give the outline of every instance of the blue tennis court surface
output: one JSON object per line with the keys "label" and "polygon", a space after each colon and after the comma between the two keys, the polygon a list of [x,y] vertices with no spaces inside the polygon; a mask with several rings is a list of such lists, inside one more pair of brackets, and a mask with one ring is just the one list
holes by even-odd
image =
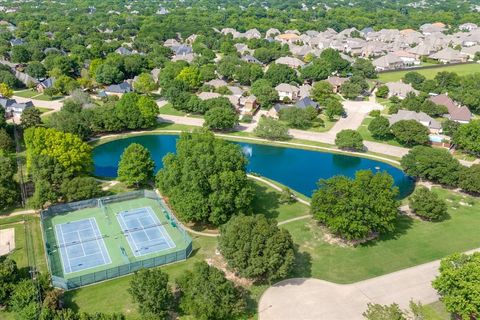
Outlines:
{"label": "blue tennis court surface", "polygon": [[165,250],[176,247],[166,230],[150,207],[145,207],[125,211],[118,213],[116,217],[119,223],[132,251],[135,256],[140,256]]}
{"label": "blue tennis court surface", "polygon": [[94,218],[86,219],[55,225],[55,230],[61,257],[64,273],[66,274],[92,268],[103,265],[110,264],[111,260],[100,232],[97,224]]}

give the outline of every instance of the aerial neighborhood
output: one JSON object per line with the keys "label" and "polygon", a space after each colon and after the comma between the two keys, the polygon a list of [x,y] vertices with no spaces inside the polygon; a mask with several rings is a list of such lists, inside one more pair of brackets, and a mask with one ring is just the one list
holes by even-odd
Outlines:
{"label": "aerial neighborhood", "polygon": [[54,0],[50,1],[6,0],[0,6],[0,319],[42,320],[235,319],[284,320],[471,320],[480,318],[480,66],[480,6],[475,0],[421,1],[354,0],[350,1],[212,0],[197,1],[181,0]]}

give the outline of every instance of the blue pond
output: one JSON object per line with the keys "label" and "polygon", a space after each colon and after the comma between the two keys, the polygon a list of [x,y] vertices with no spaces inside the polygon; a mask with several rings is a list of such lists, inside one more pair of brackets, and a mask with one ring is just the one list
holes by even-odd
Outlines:
{"label": "blue pond", "polygon": [[[364,158],[315,151],[238,142],[232,142],[240,145],[244,153],[249,158],[248,170],[279,182],[307,196],[311,196],[316,187],[317,181],[322,178],[329,178],[336,175],[345,175],[353,178],[356,171],[364,169],[386,171],[393,176],[395,183],[400,188],[400,197],[404,197],[411,193],[414,185],[413,180],[407,176],[399,169],[385,163]],[[138,143],[149,149],[156,164],[156,170],[162,168],[162,159],[168,152],[175,152],[175,147],[177,136],[173,135],[147,135],[116,140],[99,146],[94,149],[93,154],[95,169],[95,175],[105,177],[116,177],[119,159],[125,148],[132,143]]]}

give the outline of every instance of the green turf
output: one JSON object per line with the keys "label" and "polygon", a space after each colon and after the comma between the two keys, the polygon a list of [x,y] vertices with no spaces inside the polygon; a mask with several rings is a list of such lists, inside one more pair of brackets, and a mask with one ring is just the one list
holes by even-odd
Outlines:
{"label": "green turf", "polygon": [[450,72],[455,72],[459,75],[462,76],[476,72],[480,72],[480,64],[462,64],[458,65],[448,66],[448,65],[436,68],[429,68],[414,70],[390,71],[392,72],[379,73],[378,80],[384,83],[389,82],[394,82],[402,79],[404,75],[408,72],[413,71],[417,72],[423,75],[429,79],[433,79],[437,73],[445,71]]}
{"label": "green turf", "polygon": [[451,315],[445,309],[445,307],[443,303],[439,301],[426,305],[423,306],[423,310],[425,318],[423,319],[428,320],[448,320],[452,319]]}
{"label": "green turf", "polygon": [[160,114],[182,116],[186,115],[186,113],[182,111],[175,109],[171,103],[168,103],[166,104],[160,108]]}
{"label": "green turf", "polygon": [[[395,233],[386,235],[375,241],[354,248],[331,245],[323,241],[323,232],[313,219],[296,221],[282,226],[291,232],[293,238],[304,258],[303,268],[296,272],[296,276],[310,276],[338,283],[350,283],[374,277],[442,258],[452,253],[466,251],[477,247],[480,242],[480,200],[472,197],[462,196],[443,189],[434,189],[443,199],[447,199],[449,207],[449,218],[441,223],[426,222],[402,216],[398,218]],[[460,205],[460,201],[475,204],[472,206]]]}
{"label": "green turf", "polygon": [[[86,276],[112,268],[129,264],[185,250],[189,244],[189,240],[184,238],[182,233],[178,228],[172,226],[162,212],[162,208],[157,200],[146,198],[139,198],[131,200],[111,203],[106,205],[106,215],[102,209],[97,207],[84,209],[64,214],[60,214],[46,219],[44,224],[48,237],[49,247],[52,248],[50,258],[51,256],[52,273],[56,276],[71,280],[81,276]],[[56,241],[54,233],[55,225],[89,218],[94,217],[101,233],[104,237],[103,240],[105,244],[111,260],[111,264],[101,266],[67,274],[63,274],[63,270],[61,265],[60,250],[54,250]],[[151,207],[156,214],[170,236],[177,247],[158,252],[144,255],[140,257],[135,257],[127,241],[115,216],[119,212],[140,207]],[[122,248],[127,252],[126,257],[122,252]]]}
{"label": "green turf", "polygon": [[36,107],[36,110],[37,108],[40,112],[42,114],[50,111],[54,109],[40,107]]}
{"label": "green turf", "polygon": [[40,94],[40,93],[35,90],[28,89],[26,90],[16,91],[14,92],[14,96],[16,96],[26,98],[31,98]]}

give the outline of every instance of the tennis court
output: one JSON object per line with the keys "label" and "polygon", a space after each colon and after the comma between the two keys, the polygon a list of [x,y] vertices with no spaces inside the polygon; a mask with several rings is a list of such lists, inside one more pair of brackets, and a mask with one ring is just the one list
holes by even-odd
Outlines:
{"label": "tennis court", "polygon": [[55,225],[55,230],[63,268],[65,274],[84,270],[104,265],[110,264],[111,260],[100,232],[97,224],[95,218],[89,218]]}
{"label": "tennis court", "polygon": [[136,257],[169,249],[176,247],[168,233],[158,218],[150,207],[143,207],[120,212],[116,216],[129,245],[133,253]]}

